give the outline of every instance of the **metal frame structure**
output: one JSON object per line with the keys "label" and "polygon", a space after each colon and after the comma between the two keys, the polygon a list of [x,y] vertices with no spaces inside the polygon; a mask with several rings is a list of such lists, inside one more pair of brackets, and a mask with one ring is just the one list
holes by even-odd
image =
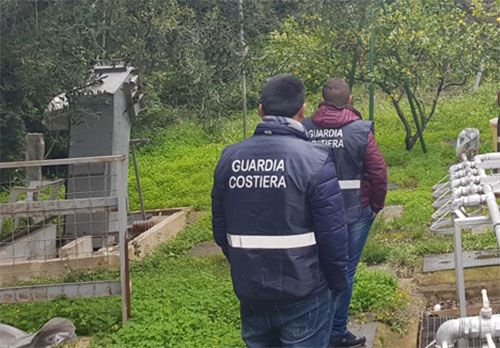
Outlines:
{"label": "metal frame structure", "polygon": [[[433,198],[435,199],[433,206],[436,210],[432,217],[434,221],[431,227],[432,232],[443,234],[454,233],[454,254],[457,292],[459,303],[460,318],[466,318],[465,280],[464,275],[462,237],[462,229],[485,224],[492,225],[500,249],[500,212],[495,195],[500,193],[500,175],[496,173],[500,165],[500,153],[489,153],[481,155],[476,155],[472,161],[468,161],[466,156],[462,154],[462,162],[449,168],[449,174],[434,186]],[[447,327],[453,327],[448,335],[454,339],[463,338],[476,331],[462,332],[464,323],[458,321],[453,323],[445,322],[442,326],[441,333]],[[499,337],[500,331],[500,317],[495,317],[495,327],[483,326],[479,328],[480,338],[487,334],[494,337]],[[436,342],[436,347],[451,347],[453,342]],[[489,215],[481,215],[483,205],[487,207]],[[484,289],[483,296],[485,303],[489,303]],[[459,340],[459,346],[463,346],[463,340]],[[491,170],[490,174],[486,174],[486,170]],[[488,319],[492,316],[490,309]]]}
{"label": "metal frame structure", "polygon": [[105,212],[112,212],[116,218],[119,238],[120,262],[120,280],[110,280],[88,281],[73,283],[56,283],[44,285],[14,286],[2,287],[0,281],[0,303],[17,303],[39,301],[46,301],[60,295],[65,295],[69,297],[83,298],[121,295],[122,319],[124,323],[130,316],[130,284],[127,234],[127,194],[126,190],[121,189],[128,180],[127,160],[125,155],[107,156],[14,162],[6,162],[0,163],[0,170],[54,166],[91,165],[102,164],[108,164],[115,179],[113,195],[98,197],[67,199],[54,199],[53,195],[46,201],[24,201],[13,203],[0,203],[0,222],[5,219],[28,218],[43,216],[47,212],[57,216],[65,216],[69,214],[75,214]]}

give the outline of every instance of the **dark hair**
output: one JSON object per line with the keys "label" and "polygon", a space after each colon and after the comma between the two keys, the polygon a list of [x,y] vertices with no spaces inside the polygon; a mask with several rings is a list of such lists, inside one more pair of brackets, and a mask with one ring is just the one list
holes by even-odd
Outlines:
{"label": "dark hair", "polygon": [[293,117],[300,109],[304,103],[305,99],[305,94],[304,87],[301,81],[292,75],[288,74],[279,74],[269,79],[262,89],[261,98],[262,107],[265,115]]}
{"label": "dark hair", "polygon": [[322,93],[324,101],[328,102],[334,105],[339,108],[345,107],[348,104],[350,95],[350,89],[347,83],[343,79],[337,78],[332,78],[327,81],[323,87],[323,91]]}

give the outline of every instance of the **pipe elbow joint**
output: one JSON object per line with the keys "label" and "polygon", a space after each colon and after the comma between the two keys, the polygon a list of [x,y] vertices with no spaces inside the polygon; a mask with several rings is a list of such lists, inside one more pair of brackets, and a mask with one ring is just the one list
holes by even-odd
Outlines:
{"label": "pipe elbow joint", "polygon": [[441,325],[436,333],[436,339],[435,348],[447,348],[452,347],[455,341],[459,339],[461,335],[460,330],[460,319],[455,319],[447,321]]}

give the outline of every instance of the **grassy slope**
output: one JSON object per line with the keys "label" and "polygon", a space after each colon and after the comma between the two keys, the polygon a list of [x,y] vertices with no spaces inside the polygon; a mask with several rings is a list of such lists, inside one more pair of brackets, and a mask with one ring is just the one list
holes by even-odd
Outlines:
{"label": "grassy slope", "polygon": [[[61,314],[75,321],[79,334],[90,334],[100,338],[95,343],[102,346],[119,347],[165,347],[240,346],[238,303],[232,290],[227,264],[221,256],[204,258],[188,256],[185,251],[197,243],[211,239],[210,213],[201,213],[200,222],[191,225],[173,241],[163,246],[160,251],[145,260],[132,264],[131,275],[133,284],[132,307],[133,319],[123,328],[119,328],[119,305],[115,299],[89,300],[59,300],[56,307],[51,303],[43,304],[0,307],[0,320],[27,330],[37,330],[47,318]],[[423,155],[418,144],[411,153],[403,149],[403,129],[392,108],[386,101],[379,101],[375,109],[377,139],[389,165],[389,180],[397,184],[399,189],[388,193],[388,204],[404,204],[405,216],[388,225],[378,224],[372,243],[379,249],[382,244],[402,259],[415,259],[422,250],[414,248],[417,244],[423,249],[435,245],[437,240],[448,248],[452,245],[447,237],[432,237],[424,230],[431,216],[431,188],[446,172],[448,163],[455,162],[454,148],[448,146],[445,139],[454,139],[463,127],[478,127],[482,135],[482,153],[492,149],[488,120],[497,115],[495,87],[489,85],[473,96],[463,96],[443,101],[425,134],[429,154]],[[156,208],[193,205],[200,210],[209,209],[213,170],[223,147],[241,139],[241,121],[236,118],[220,124],[217,135],[208,135],[197,125],[186,121],[154,134],[154,143],[140,148],[138,157],[147,208]],[[130,175],[130,197],[132,210],[139,207],[132,169]],[[465,243],[487,245],[493,243],[488,239],[484,241],[472,235]],[[362,296],[361,291],[353,297],[359,299],[357,306],[363,309],[363,301],[373,295],[369,292]],[[254,111],[249,117],[251,130],[258,123],[258,117]],[[357,107],[367,116],[367,105],[359,103]],[[315,105],[314,99],[308,105]]]}

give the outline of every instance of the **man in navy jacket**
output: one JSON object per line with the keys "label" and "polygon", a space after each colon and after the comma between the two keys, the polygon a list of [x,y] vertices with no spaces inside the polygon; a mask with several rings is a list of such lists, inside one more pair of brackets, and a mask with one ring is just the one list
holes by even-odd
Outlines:
{"label": "man in navy jacket", "polygon": [[305,93],[302,83],[292,75],[283,74],[272,77],[263,88],[259,110],[262,120],[251,138],[227,147],[222,154],[215,171],[212,195],[213,231],[215,239],[230,263],[234,290],[241,303],[242,336],[248,347],[274,347],[279,346],[326,347],[330,338],[332,294],[340,293],[346,288],[347,252],[347,232],[342,198],[330,149],[326,145],[310,143],[301,122],[305,111]]}

